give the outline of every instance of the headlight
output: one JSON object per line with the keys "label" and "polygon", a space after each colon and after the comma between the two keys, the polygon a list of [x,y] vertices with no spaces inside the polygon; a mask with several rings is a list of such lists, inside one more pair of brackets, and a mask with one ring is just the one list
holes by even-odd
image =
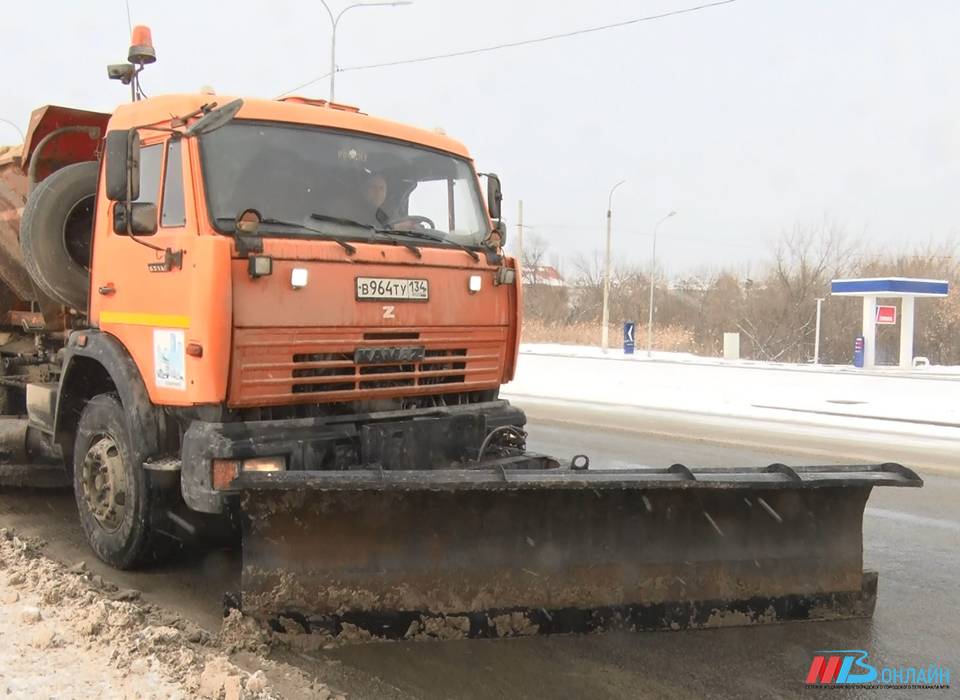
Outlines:
{"label": "headlight", "polygon": [[285,457],[280,456],[276,457],[261,457],[245,459],[242,462],[242,471],[247,472],[273,472],[284,471],[286,468]]}
{"label": "headlight", "polygon": [[229,488],[232,482],[240,476],[241,472],[278,472],[286,470],[286,458],[281,456],[273,457],[259,457],[240,460],[236,459],[214,459],[212,466],[212,484],[214,488],[220,490]]}

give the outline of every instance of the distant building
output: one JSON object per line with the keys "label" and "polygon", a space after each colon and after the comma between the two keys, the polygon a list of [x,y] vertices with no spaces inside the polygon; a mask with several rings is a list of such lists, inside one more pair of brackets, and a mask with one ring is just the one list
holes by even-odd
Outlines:
{"label": "distant building", "polygon": [[546,265],[538,266],[524,266],[523,271],[523,284],[530,286],[566,287],[566,284],[560,272],[554,267]]}

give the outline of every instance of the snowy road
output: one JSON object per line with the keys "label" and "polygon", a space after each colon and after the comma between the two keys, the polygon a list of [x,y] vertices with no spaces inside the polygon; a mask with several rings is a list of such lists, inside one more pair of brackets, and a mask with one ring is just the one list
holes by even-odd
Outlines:
{"label": "snowy road", "polygon": [[[892,665],[939,665],[960,673],[960,616],[956,604],[956,582],[960,576],[960,514],[960,479],[927,475],[924,489],[877,489],[871,497],[864,526],[866,566],[880,571],[880,594],[874,620],[655,634],[621,634],[485,641],[369,644],[294,656],[285,660],[349,693],[350,697],[578,698],[804,696],[803,680],[815,649],[865,648],[875,661]],[[147,600],[160,603],[212,628],[218,624],[221,591],[235,585],[238,558],[235,552],[212,552],[161,569],[143,573],[113,572],[92,561],[76,525],[71,496],[65,492],[39,494],[0,490],[0,523],[48,540],[47,554],[71,563],[84,558],[92,569],[124,586],[142,590]],[[535,421],[530,424],[531,448],[559,455],[587,452],[597,467],[639,463],[663,466],[678,461],[691,465],[763,464],[779,460],[794,464],[826,461],[797,453],[743,448]]]}

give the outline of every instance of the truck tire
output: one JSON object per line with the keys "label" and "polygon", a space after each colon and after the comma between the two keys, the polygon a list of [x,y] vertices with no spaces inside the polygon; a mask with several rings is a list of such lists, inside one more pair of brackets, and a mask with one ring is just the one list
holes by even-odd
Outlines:
{"label": "truck tire", "polygon": [[68,165],[54,172],[43,180],[29,195],[24,208],[20,226],[20,245],[25,266],[32,279],[43,292],[53,299],[74,309],[86,312],[89,286],[89,270],[94,206],[96,197],[99,167],[98,163],[90,161]]}
{"label": "truck tire", "polygon": [[165,512],[163,494],[150,488],[149,478],[142,465],[146,456],[142,441],[129,430],[127,417],[117,394],[99,394],[87,403],[81,414],[75,442],[73,475],[74,489],[80,520],[89,544],[98,557],[115,568],[127,569],[164,557],[173,541],[158,531],[157,526]]}

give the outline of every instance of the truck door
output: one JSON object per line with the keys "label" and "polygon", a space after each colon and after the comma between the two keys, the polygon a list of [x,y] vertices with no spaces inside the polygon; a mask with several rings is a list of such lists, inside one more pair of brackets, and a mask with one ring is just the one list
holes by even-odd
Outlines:
{"label": "truck door", "polygon": [[[210,351],[229,344],[229,243],[198,235],[197,216],[190,163],[190,140],[172,136],[146,141],[141,149],[140,194],[138,201],[157,204],[158,226],[154,234],[130,236],[113,230],[112,205],[101,198],[100,205],[112,207],[108,223],[99,215],[92,258],[91,321],[121,341],[136,362],[151,399],[157,404],[184,405],[219,401],[225,393],[226,366],[210,375],[206,365],[227,362]],[[224,280],[211,269],[210,258],[223,256]],[[166,265],[168,249],[173,254],[174,264]]]}

